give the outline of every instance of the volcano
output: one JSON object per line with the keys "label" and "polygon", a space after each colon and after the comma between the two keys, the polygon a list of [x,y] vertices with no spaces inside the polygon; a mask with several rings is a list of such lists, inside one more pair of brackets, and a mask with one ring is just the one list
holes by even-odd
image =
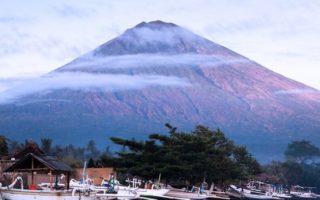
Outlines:
{"label": "volcano", "polygon": [[90,139],[95,139],[100,147],[107,146],[109,136],[143,139],[151,132],[167,133],[164,123],[169,123],[181,130],[189,131],[199,123],[214,129],[219,128],[238,143],[246,145],[258,159],[263,161],[280,158],[288,142],[297,139],[305,139],[320,142],[320,91],[280,75],[229,49],[193,33],[186,29],[177,25],[160,21],[140,23],[117,37],[50,73],[0,94],[0,132],[12,139],[41,138],[50,137],[57,143],[83,145]]}

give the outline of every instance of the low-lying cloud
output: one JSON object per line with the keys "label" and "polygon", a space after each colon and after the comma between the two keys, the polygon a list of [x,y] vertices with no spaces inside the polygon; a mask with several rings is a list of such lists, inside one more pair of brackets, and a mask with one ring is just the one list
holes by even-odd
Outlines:
{"label": "low-lying cloud", "polygon": [[229,56],[215,55],[191,54],[178,54],[174,55],[158,54],[134,54],[128,55],[110,56],[102,57],[98,56],[94,56],[91,54],[87,54],[87,55],[69,64],[62,68],[62,70],[76,70],[97,71],[106,69],[111,68],[117,68],[115,69],[124,68],[151,67],[164,66],[169,67],[173,66],[174,67],[180,66],[185,67],[199,66],[208,67],[217,67],[230,64],[241,63],[247,63],[251,62],[246,58]]}
{"label": "low-lying cloud", "polygon": [[103,91],[115,91],[135,89],[139,89],[151,86],[181,87],[189,86],[190,84],[187,80],[172,76],[144,75],[123,75],[101,74],[97,74],[77,72],[62,72],[52,73],[52,74],[35,79],[31,80],[27,82],[21,86],[11,89],[1,93],[0,98],[0,103],[10,103],[14,102],[20,98],[33,94],[45,94],[55,90],[65,89],[76,90],[82,90],[89,91],[93,89],[100,89]]}
{"label": "low-lying cloud", "polygon": [[10,77],[6,78],[0,78],[0,93],[7,90],[8,89],[19,86],[20,85],[27,81],[33,79],[30,77]]}
{"label": "low-lying cloud", "polygon": [[283,95],[298,94],[305,94],[320,93],[320,91],[319,91],[315,89],[292,89],[288,90],[279,90],[274,93],[278,95]]}

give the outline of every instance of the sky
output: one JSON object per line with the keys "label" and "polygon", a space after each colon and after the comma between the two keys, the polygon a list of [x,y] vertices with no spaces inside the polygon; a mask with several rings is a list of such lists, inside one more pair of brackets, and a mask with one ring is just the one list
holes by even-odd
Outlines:
{"label": "sky", "polygon": [[177,24],[213,41],[229,48],[253,60],[274,71],[318,89],[320,88],[320,1],[316,0],[203,0],[163,0],[159,1],[151,0],[140,0],[136,1],[128,0],[57,0],[53,1],[33,0],[0,0],[0,92],[14,87],[30,79],[43,75],[67,63],[119,35],[126,30],[143,21],[161,20]]}

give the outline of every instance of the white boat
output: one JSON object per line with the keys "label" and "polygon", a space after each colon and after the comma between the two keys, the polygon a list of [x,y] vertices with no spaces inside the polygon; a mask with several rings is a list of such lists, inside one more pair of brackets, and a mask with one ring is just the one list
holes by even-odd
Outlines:
{"label": "white boat", "polygon": [[[116,191],[119,196],[134,196],[130,198],[132,199],[139,198],[146,198],[150,197],[150,198],[154,197],[154,198],[158,197],[162,197],[164,198],[165,194],[166,194],[171,190],[161,187],[160,186],[159,181],[158,184],[152,184],[151,183],[150,188],[140,188],[142,181],[135,178],[134,178],[131,180],[127,179],[126,182],[130,184],[127,186],[116,185],[115,188]],[[118,197],[121,199],[128,199],[126,198]]]}
{"label": "white boat", "polygon": [[[75,189],[71,190],[49,190],[51,189],[46,190],[42,189],[38,190],[23,189],[23,180],[21,177],[17,177],[14,181],[13,183],[8,186],[2,187],[2,184],[1,187],[1,198],[4,200],[58,200],[79,200],[80,197],[83,200],[92,200],[94,199],[92,195],[91,195],[89,191],[79,190]],[[20,182],[20,188],[18,189],[13,187],[19,182]]]}
{"label": "white boat", "polygon": [[285,193],[283,188],[281,187],[276,187],[271,184],[266,183],[259,181],[250,181],[247,185],[247,189],[249,189],[250,190],[252,194],[264,195],[265,194],[269,196],[271,196],[275,199],[279,199],[277,198],[284,199],[288,199],[292,197],[289,193]]}
{"label": "white boat", "polygon": [[173,187],[169,186],[170,191],[164,196],[175,198],[182,199],[188,199],[186,200],[195,199],[213,199],[228,200],[230,199],[226,194],[221,192],[218,194],[213,193],[213,189],[214,185],[212,184],[211,188],[209,190],[205,190],[198,187],[194,187],[194,185],[191,190],[181,189],[171,188]]}
{"label": "white boat", "polygon": [[291,193],[294,197],[298,198],[309,199],[314,199],[318,197],[313,193],[312,192],[313,187],[304,187],[297,185],[296,186],[292,186],[291,188],[290,195]]}
{"label": "white boat", "polygon": [[270,200],[271,199],[279,199],[281,198],[274,197],[273,198],[272,193],[265,193],[257,194],[259,193],[254,193],[250,190],[242,188],[239,188],[234,185],[230,185],[230,189],[228,194],[231,196],[238,198],[258,199]]}
{"label": "white boat", "polygon": [[171,191],[167,193],[166,196],[174,198],[187,199],[204,199],[208,198],[208,195],[207,194],[203,194],[191,192],[179,191]]}
{"label": "white boat", "polygon": [[312,193],[312,197],[313,196],[316,198],[320,198],[320,195],[315,193]]}

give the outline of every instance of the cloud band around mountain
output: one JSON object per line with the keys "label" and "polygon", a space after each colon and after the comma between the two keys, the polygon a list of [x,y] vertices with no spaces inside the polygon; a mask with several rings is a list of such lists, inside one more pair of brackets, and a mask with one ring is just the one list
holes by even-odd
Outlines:
{"label": "cloud band around mountain", "polygon": [[172,66],[174,67],[181,66],[185,67],[192,66],[215,67],[223,66],[236,63],[244,64],[250,62],[247,58],[242,58],[225,55],[215,55],[193,54],[175,54],[171,55],[165,54],[132,54],[128,55],[108,56],[104,57],[88,54],[83,57],[68,64],[57,70],[65,71],[80,70],[92,71],[96,71],[113,68],[115,69],[124,68],[152,67],[164,66],[168,67]]}
{"label": "cloud band around mountain", "polygon": [[104,91],[117,91],[124,90],[141,89],[147,87],[153,86],[176,87],[185,87],[191,85],[188,81],[184,79],[172,76],[146,75],[123,75],[101,74],[97,74],[78,72],[56,72],[36,79],[30,80],[21,85],[21,87],[16,87],[12,89],[2,92],[0,98],[0,103],[11,103],[17,100],[26,96],[34,94],[38,95],[47,93],[54,90],[66,89],[75,90],[81,90],[88,91],[94,89],[101,89]]}

